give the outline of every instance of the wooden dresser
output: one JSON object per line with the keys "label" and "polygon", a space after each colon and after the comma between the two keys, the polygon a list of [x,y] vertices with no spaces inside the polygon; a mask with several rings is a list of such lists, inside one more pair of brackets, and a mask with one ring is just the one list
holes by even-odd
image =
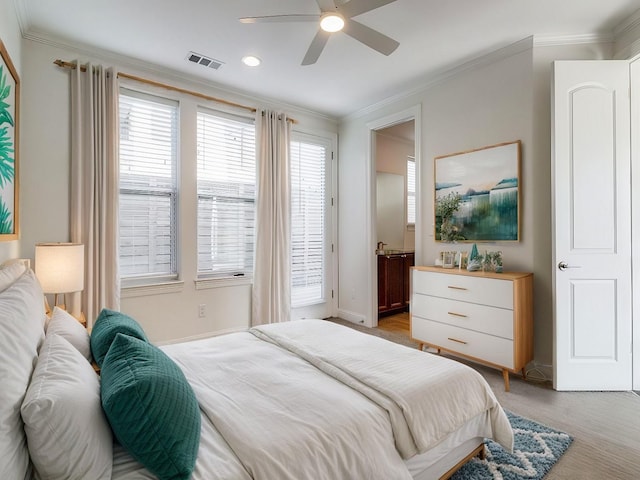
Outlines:
{"label": "wooden dresser", "polygon": [[533,360],[533,274],[517,272],[494,273],[470,272],[463,270],[421,266],[412,268],[411,311],[411,337],[422,344],[462,357],[497,368],[502,369],[506,392],[509,391],[509,372],[522,372],[524,377],[526,364]]}

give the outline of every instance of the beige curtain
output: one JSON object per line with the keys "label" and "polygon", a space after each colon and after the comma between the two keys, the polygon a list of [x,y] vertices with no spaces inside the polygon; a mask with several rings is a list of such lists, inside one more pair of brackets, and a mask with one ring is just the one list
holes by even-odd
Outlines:
{"label": "beige curtain", "polygon": [[285,115],[268,111],[256,113],[257,189],[255,256],[252,310],[252,325],[288,321],[290,317],[291,291],[290,268],[291,249],[290,240],[290,163],[289,159],[290,123]]}
{"label": "beige curtain", "polygon": [[119,93],[117,71],[88,64],[85,69],[77,68],[72,71],[71,92],[71,140],[72,144],[71,159],[71,192],[70,233],[71,241],[85,244],[85,287],[81,297],[83,311],[89,328],[103,307],[120,310],[120,289],[118,267],[118,202],[119,196],[118,173],[118,97]]}

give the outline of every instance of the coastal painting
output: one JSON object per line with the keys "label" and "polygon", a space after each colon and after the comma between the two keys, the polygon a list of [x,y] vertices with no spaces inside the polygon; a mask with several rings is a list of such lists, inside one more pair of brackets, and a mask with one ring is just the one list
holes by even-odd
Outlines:
{"label": "coastal painting", "polygon": [[520,203],[520,169],[521,141],[516,141],[481,148],[474,150],[437,157],[434,162],[435,190],[435,237],[437,241],[483,242],[508,241],[519,241],[520,227],[519,221]]}

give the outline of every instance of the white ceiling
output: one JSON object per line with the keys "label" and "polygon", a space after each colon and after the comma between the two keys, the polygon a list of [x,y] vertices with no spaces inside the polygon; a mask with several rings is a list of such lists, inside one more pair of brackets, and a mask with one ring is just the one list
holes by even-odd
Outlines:
{"label": "white ceiling", "polygon": [[[247,16],[320,13],[316,0],[117,0],[99,1],[77,0],[15,0],[24,36],[51,42],[122,55],[216,84],[226,89],[284,102],[335,117],[341,117],[404,91],[413,89],[448,70],[496,49],[509,45],[532,35],[551,36],[595,35],[611,36],[614,28],[640,9],[640,0],[399,0],[357,17],[358,21],[400,42],[399,48],[387,58],[343,33],[333,34],[316,64],[302,67],[300,63],[317,30],[315,23],[292,23],[240,24],[238,18]],[[190,50],[225,62],[218,71],[188,62],[185,57]],[[252,69],[241,64],[241,57],[248,54],[259,56],[264,64]]]}

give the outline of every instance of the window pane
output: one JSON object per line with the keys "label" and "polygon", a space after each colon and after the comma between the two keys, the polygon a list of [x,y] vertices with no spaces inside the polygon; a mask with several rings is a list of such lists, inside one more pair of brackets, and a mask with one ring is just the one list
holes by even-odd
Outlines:
{"label": "window pane", "polygon": [[298,141],[291,141],[291,226],[292,254],[291,276],[292,284],[292,306],[296,307],[324,302],[325,253],[325,171],[327,148],[323,145]]}
{"label": "window pane", "polygon": [[200,111],[197,116],[197,147],[198,239],[198,272],[199,276],[216,275],[247,275],[252,273],[253,267],[256,168],[255,157],[255,127],[253,121],[245,118],[227,116],[210,112]]}
{"label": "window pane", "polygon": [[120,95],[120,161],[119,256],[121,277],[126,278],[154,275],[177,275],[176,249],[177,153],[177,103],[154,97],[123,90]]}
{"label": "window pane", "polygon": [[415,196],[415,160],[411,158],[408,158],[407,163],[407,224],[415,224],[416,213]]}

